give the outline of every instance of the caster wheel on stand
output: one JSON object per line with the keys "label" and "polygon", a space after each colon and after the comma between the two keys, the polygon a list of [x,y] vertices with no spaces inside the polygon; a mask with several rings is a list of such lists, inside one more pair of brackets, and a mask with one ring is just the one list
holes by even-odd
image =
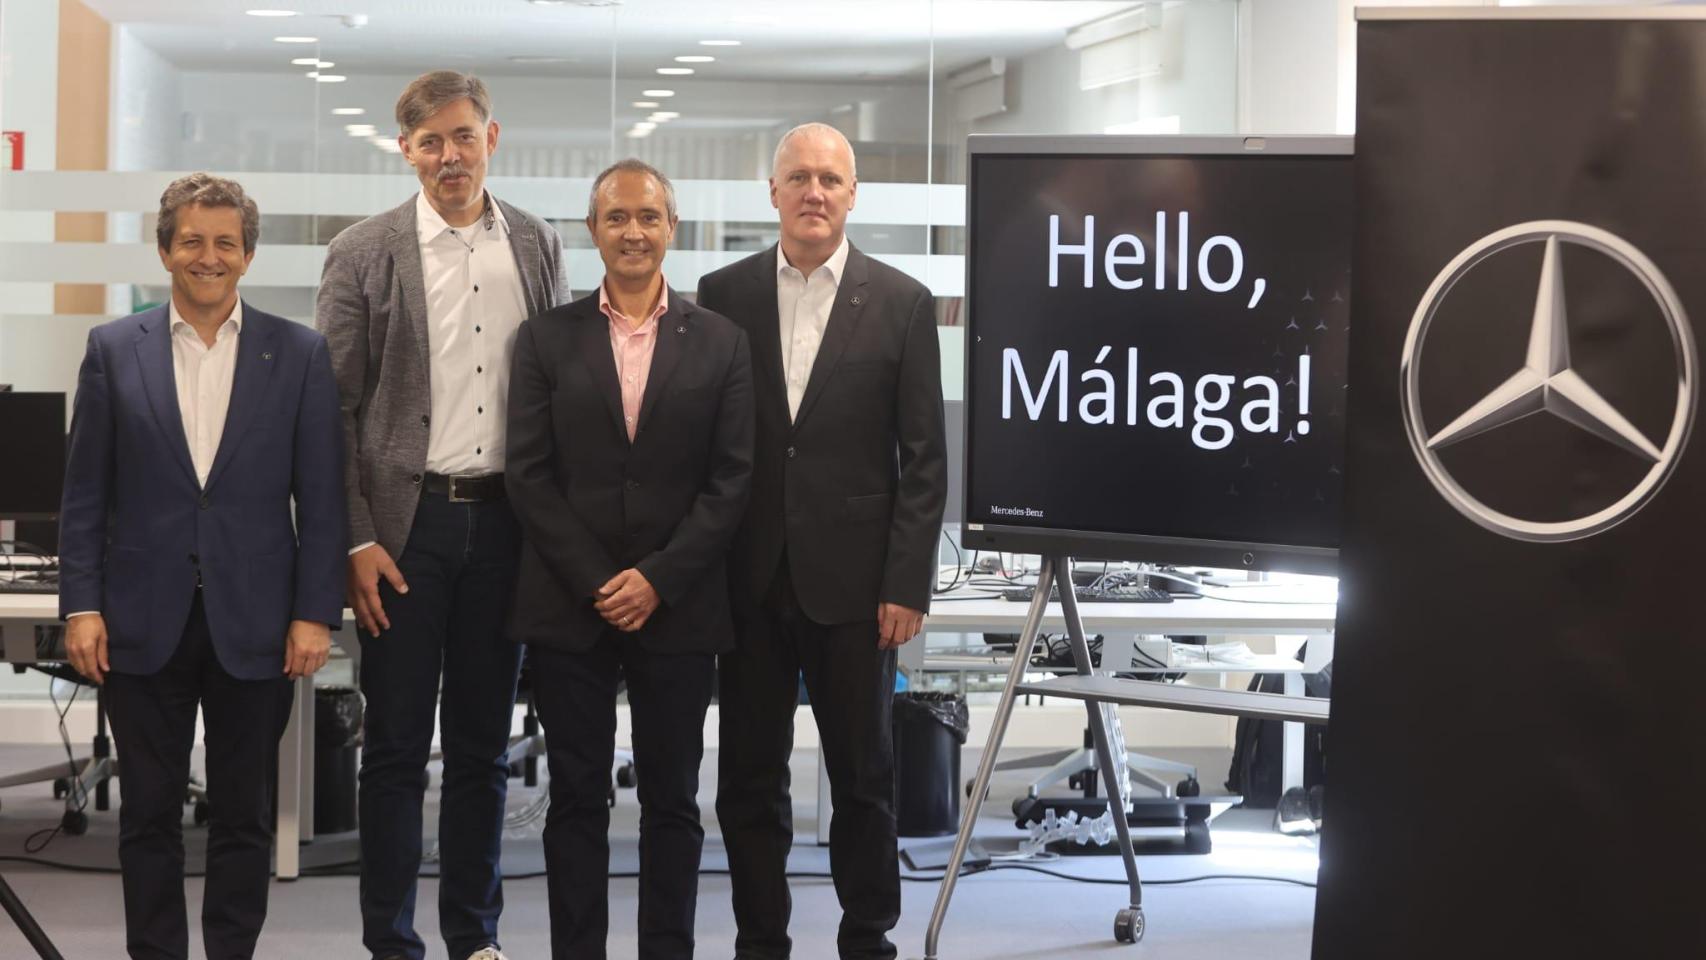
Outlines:
{"label": "caster wheel on stand", "polygon": [[634,788],[637,783],[637,778],[634,764],[630,762],[618,767],[616,774],[616,781],[619,786],[625,788]]}
{"label": "caster wheel on stand", "polygon": [[69,794],[70,788],[70,782],[68,778],[61,777],[54,780],[52,784],[52,795],[55,800],[63,799]]}
{"label": "caster wheel on stand", "polygon": [[204,800],[197,800],[194,804],[192,814],[195,825],[200,826],[206,825],[209,819],[210,813],[208,801]]}
{"label": "caster wheel on stand", "polygon": [[1181,781],[1175,786],[1175,792],[1178,797],[1196,797],[1201,795],[1201,787],[1199,781],[1193,776]]}
{"label": "caster wheel on stand", "polygon": [[1142,940],[1145,930],[1145,919],[1142,907],[1128,907],[1120,911],[1116,916],[1114,928],[1115,938],[1119,943],[1135,944]]}
{"label": "caster wheel on stand", "polygon": [[88,826],[88,818],[86,814],[80,811],[66,811],[63,815],[61,825],[63,832],[70,836],[80,836],[87,832]]}

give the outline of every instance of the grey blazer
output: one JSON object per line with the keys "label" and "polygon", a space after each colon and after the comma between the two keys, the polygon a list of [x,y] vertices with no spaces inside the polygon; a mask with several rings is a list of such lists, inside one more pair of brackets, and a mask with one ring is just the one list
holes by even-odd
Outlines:
{"label": "grey blazer", "polygon": [[[412,196],[406,203],[346,228],[329,245],[316,301],[316,324],[327,340],[340,396],[345,448],[344,465],[351,545],[377,541],[395,559],[402,555],[417,507],[428,447],[431,406],[428,316],[422,264],[416,232],[416,199]],[[529,317],[570,301],[559,234],[545,221],[497,199],[507,222]]]}

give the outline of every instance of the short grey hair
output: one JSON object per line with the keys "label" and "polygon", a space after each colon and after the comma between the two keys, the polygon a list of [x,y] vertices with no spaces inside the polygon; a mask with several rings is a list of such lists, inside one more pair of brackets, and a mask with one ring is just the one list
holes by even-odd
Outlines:
{"label": "short grey hair", "polygon": [[850,161],[850,171],[853,180],[857,181],[856,155],[850,142],[840,130],[829,124],[814,121],[801,124],[787,131],[779,140],[773,156],[772,176],[779,172],[783,153],[790,140],[800,135],[826,135],[838,140],[846,147]]}
{"label": "short grey hair", "polygon": [[597,217],[597,194],[602,183],[611,176],[620,172],[644,174],[654,178],[661,186],[665,196],[668,217],[672,222],[677,220],[677,206],[675,192],[672,182],[653,166],[637,158],[629,157],[613,164],[603,170],[594,180],[590,192],[587,219],[590,225]]}
{"label": "short grey hair", "polygon": [[161,196],[156,233],[158,247],[163,251],[170,250],[178,219],[178,211],[188,205],[236,208],[241,217],[244,251],[251,254],[256,249],[260,230],[258,207],[237,182],[198,171],[170,183]]}
{"label": "short grey hair", "polygon": [[473,75],[446,70],[423,73],[406,87],[396,104],[395,115],[402,136],[407,137],[421,124],[444,107],[459,100],[466,99],[471,102],[483,125],[491,118],[491,98],[483,81]]}

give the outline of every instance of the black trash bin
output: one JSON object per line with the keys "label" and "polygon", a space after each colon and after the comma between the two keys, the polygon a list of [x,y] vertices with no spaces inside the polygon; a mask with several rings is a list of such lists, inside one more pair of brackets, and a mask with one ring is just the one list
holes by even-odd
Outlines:
{"label": "black trash bin", "polygon": [[358,756],[364,713],[362,696],[354,688],[342,686],[318,686],[315,690],[314,824],[316,834],[329,834],[351,831],[357,827],[357,792]]}
{"label": "black trash bin", "polygon": [[965,743],[969,729],[969,713],[965,699],[950,693],[904,692],[895,694],[893,706],[893,736],[896,761],[898,834],[907,837],[934,837],[957,833],[960,807],[961,746]]}

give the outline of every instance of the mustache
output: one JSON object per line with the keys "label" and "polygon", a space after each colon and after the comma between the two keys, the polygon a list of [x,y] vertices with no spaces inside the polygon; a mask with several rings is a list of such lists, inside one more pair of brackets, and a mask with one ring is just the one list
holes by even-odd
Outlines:
{"label": "mustache", "polygon": [[460,165],[443,167],[436,175],[435,179],[441,182],[447,178],[455,176],[468,176],[469,172],[467,168]]}

